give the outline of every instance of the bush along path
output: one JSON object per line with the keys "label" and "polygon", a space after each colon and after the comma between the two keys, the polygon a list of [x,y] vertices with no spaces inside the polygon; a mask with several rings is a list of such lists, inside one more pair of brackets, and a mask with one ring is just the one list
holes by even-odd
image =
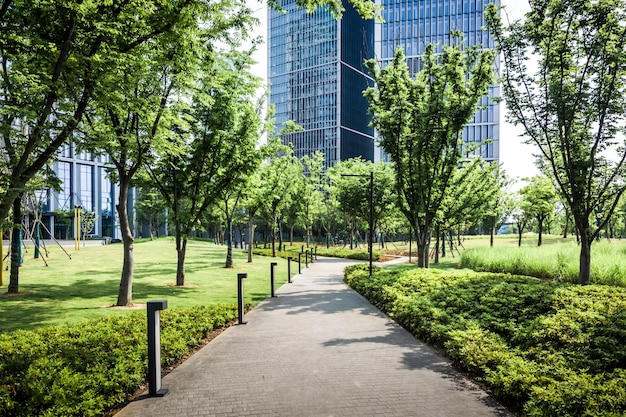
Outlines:
{"label": "bush along path", "polygon": [[367,266],[357,265],[346,269],[347,283],[417,337],[444,349],[457,366],[470,374],[477,380],[488,385],[498,399],[523,416],[626,416],[626,289],[604,286],[582,286],[545,282],[534,278],[501,274],[449,272],[409,268],[386,271],[376,267],[372,279],[368,279]]}
{"label": "bush along path", "polygon": [[[147,336],[145,312],[137,312],[129,315],[114,316],[78,324],[73,324],[30,331],[17,331],[0,335],[0,416],[98,416],[113,408],[122,404],[145,383],[147,374]],[[237,317],[237,305],[218,305],[161,311],[161,359],[163,367],[167,368],[194,350],[213,330],[225,327]]]}

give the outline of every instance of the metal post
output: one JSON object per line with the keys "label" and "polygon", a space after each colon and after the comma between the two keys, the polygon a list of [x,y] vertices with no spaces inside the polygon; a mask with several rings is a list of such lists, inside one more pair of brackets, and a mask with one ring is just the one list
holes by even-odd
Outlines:
{"label": "metal post", "polygon": [[287,256],[288,264],[288,269],[287,267],[288,275],[288,283],[291,283],[291,264],[292,258],[290,255],[288,258]]}
{"label": "metal post", "polygon": [[315,260],[317,260],[317,246],[315,246]]}
{"label": "metal post", "polygon": [[270,279],[271,293],[271,297],[276,297],[275,293],[274,284],[274,279],[275,275],[274,274],[274,270],[277,264],[276,262],[272,262],[270,265]]}
{"label": "metal post", "polygon": [[312,247],[310,250],[309,248],[310,256],[310,262],[311,264],[314,263],[314,256],[313,254],[314,250]]}
{"label": "metal post", "polygon": [[308,268],[308,259],[309,251],[308,249],[305,253],[305,267]]}
{"label": "metal post", "polygon": [[149,396],[154,397],[163,397],[169,390],[161,388],[161,371],[160,348],[160,310],[167,309],[167,300],[155,300],[153,301],[148,301],[147,306],[148,334],[148,372]]}
{"label": "metal post", "polygon": [[298,274],[301,274],[301,257],[302,253],[298,253]]}
{"label": "metal post", "polygon": [[34,257],[35,259],[39,258],[40,254],[40,226],[39,222],[36,222],[35,227],[35,244]]}
{"label": "metal post", "polygon": [[240,273],[237,275],[238,281],[238,324],[242,325],[248,323],[244,321],[244,288],[243,279],[247,278],[247,273]]}

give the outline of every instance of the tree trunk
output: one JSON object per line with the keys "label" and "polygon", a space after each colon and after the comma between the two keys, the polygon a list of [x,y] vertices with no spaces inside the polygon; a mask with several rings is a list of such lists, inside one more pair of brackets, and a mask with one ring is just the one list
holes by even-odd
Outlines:
{"label": "tree trunk", "polygon": [[563,235],[564,240],[566,238],[567,238],[568,231],[569,225],[569,216],[566,211],[565,218],[565,225]]}
{"label": "tree trunk", "polygon": [[579,284],[584,285],[590,284],[590,276],[591,254],[591,244],[588,238],[584,232],[581,235],[581,245],[579,265]]}
{"label": "tree trunk", "polygon": [[495,220],[495,216],[491,216],[490,221],[491,219],[490,236],[490,247],[493,247],[494,243],[494,238]]}
{"label": "tree trunk", "polygon": [[278,247],[279,252],[284,251],[283,244],[283,226],[282,221],[280,218],[278,221],[279,240],[279,249]]}
{"label": "tree trunk", "polygon": [[120,180],[120,188],[118,204],[116,206],[120,223],[120,227],[122,236],[123,248],[123,264],[116,306],[128,306],[132,304],[132,284],[134,264],[134,240],[129,222],[127,208],[127,202],[130,183],[130,179],[123,176]]}
{"label": "tree trunk", "polygon": [[538,247],[542,245],[542,239],[543,227],[543,223],[544,219],[541,217],[537,219],[538,221],[538,243],[537,245]]}
{"label": "tree trunk", "polygon": [[185,286],[185,259],[186,255],[187,235],[183,236],[182,232],[179,227],[177,227],[176,238],[177,262],[176,282],[176,286]]}
{"label": "tree trunk", "polygon": [[13,202],[13,207],[12,226],[13,230],[11,236],[11,240],[10,245],[11,249],[11,258],[10,277],[8,289],[8,293],[19,293],[19,275],[21,240],[21,230],[22,224],[21,220],[22,216],[21,207],[21,201],[22,195],[19,195]]}
{"label": "tree trunk", "polygon": [[[441,227],[437,226],[436,231],[436,236],[435,254],[434,263],[437,264],[439,263],[439,255],[440,241],[441,243],[440,236],[440,228]],[[444,240],[444,244],[445,246],[445,242]]]}
{"label": "tree trunk", "polygon": [[276,221],[275,216],[273,219],[272,226],[270,229],[271,249],[272,253],[272,257],[276,257],[275,237],[276,231]]}
{"label": "tree trunk", "polygon": [[233,266],[233,261],[232,257],[233,247],[232,241],[233,241],[232,237],[233,233],[232,226],[232,218],[227,218],[227,254],[226,259],[225,268],[232,268]]}
{"label": "tree trunk", "polygon": [[290,245],[293,246],[293,240],[294,242],[293,236],[294,226],[293,224],[290,228]]}
{"label": "tree trunk", "polygon": [[417,234],[417,240],[418,254],[417,252],[418,260],[418,267],[423,268],[429,268],[429,255],[430,235],[430,231],[428,227],[423,227]]}
{"label": "tree trunk", "polygon": [[248,258],[247,262],[252,264],[252,252],[254,240],[254,231],[253,216],[252,212],[248,212]]}
{"label": "tree trunk", "polygon": [[518,247],[521,247],[522,239],[523,230],[523,226],[519,223],[518,224]]}

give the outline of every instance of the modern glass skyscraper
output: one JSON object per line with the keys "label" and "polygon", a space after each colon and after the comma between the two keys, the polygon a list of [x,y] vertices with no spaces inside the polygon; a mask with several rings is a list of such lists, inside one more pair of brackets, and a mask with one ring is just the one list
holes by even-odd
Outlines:
{"label": "modern glass skyscraper", "polygon": [[270,99],[276,110],[276,127],[279,131],[283,122],[292,120],[303,127],[304,131],[286,134],[282,136],[283,143],[292,143],[298,158],[320,150],[325,156],[325,168],[331,167],[337,161],[359,156],[369,160],[374,160],[374,130],[368,126],[370,119],[367,113],[368,103],[361,93],[373,82],[367,75],[363,62],[374,55],[374,21],[365,21],[346,3],[346,12],[341,20],[336,20],[328,10],[318,10],[310,15],[304,9],[296,9],[296,0],[281,0],[280,5],[285,9],[286,14],[269,9],[268,34],[268,76],[271,90]]}
{"label": "modern glass skyscraper", "polygon": [[[375,56],[384,67],[392,58],[396,47],[400,46],[404,49],[410,70],[414,73],[420,70],[420,57],[429,43],[441,45],[452,43],[451,31],[461,31],[465,45],[494,48],[494,41],[484,26],[484,8],[490,3],[500,4],[500,0],[377,0],[383,8],[383,23],[362,20],[348,5],[342,21],[336,21],[328,11],[320,10],[310,15],[301,9],[296,9],[295,0],[282,0],[281,5],[287,12],[283,14],[270,10],[268,29],[269,48],[268,61],[268,75],[271,86],[270,102],[276,106],[277,130],[286,120],[292,120],[304,127],[305,131],[284,135],[283,142],[292,143],[298,157],[319,150],[325,153],[327,168],[337,161],[360,155],[369,160],[385,159],[380,149],[373,150],[373,130],[368,127],[367,102],[361,93],[371,82],[362,63],[365,59]],[[499,85],[492,85],[480,104],[480,108],[463,132],[463,140],[469,144],[482,144],[475,152],[487,160],[499,160],[499,104],[492,99],[499,96]],[[495,69],[500,67],[496,61]]]}
{"label": "modern glass skyscraper", "polygon": [[[499,6],[500,0],[379,0],[383,8],[384,23],[376,24],[375,44],[376,55],[383,66],[391,61],[398,46],[402,47],[405,53],[409,69],[413,74],[421,69],[420,58],[428,44],[445,45],[454,42],[451,36],[451,31],[460,31],[463,35],[463,40],[466,46],[477,45],[484,48],[495,48],[494,41],[485,27],[484,11],[487,4],[494,3]],[[487,160],[499,160],[499,104],[492,99],[501,95],[497,84],[490,87],[488,95],[479,102],[481,107],[463,131],[463,141],[469,144],[481,144],[475,152]],[[495,65],[495,69],[499,68],[498,60]]]}

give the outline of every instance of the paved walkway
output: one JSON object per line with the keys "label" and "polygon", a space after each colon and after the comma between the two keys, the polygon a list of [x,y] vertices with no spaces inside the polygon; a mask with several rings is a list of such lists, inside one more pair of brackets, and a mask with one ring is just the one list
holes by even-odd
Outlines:
{"label": "paved walkway", "polygon": [[511,415],[474,385],[452,370],[446,360],[398,326],[342,282],[342,270],[350,261],[321,258],[277,291],[277,297],[266,300],[245,316],[248,324],[232,326],[163,379],[162,386],[170,392],[163,398],[142,397],[127,405],[115,417],[148,416],[377,416],[464,416],[507,416]]}

